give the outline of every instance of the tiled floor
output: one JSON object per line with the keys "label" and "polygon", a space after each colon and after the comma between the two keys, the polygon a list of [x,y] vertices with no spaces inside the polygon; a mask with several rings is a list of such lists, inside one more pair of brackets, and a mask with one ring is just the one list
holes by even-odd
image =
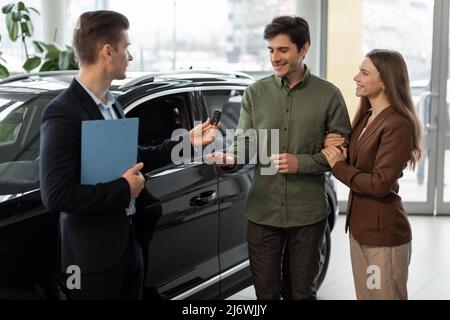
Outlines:
{"label": "tiled floor", "polygon": [[[410,216],[410,220],[413,232],[412,257],[409,272],[408,290],[410,299],[431,300],[450,299],[450,217]],[[350,300],[355,299],[354,286],[351,270],[348,237],[344,232],[345,217],[340,215],[332,235],[332,249],[328,271],[325,279],[318,293],[318,300]],[[251,286],[228,298],[230,299],[243,300],[255,299],[255,294],[253,286]]]}

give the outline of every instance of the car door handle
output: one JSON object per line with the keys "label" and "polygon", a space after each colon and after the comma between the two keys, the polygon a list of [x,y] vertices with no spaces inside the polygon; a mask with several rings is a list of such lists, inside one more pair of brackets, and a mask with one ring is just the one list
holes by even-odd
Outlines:
{"label": "car door handle", "polygon": [[203,192],[200,194],[190,199],[190,206],[196,206],[198,207],[203,206],[213,201],[217,198],[217,193],[214,191],[206,191],[208,192]]}

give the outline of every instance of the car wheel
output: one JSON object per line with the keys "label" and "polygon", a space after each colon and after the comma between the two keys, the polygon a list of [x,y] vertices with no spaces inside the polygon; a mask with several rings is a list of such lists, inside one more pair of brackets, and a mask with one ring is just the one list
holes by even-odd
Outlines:
{"label": "car wheel", "polygon": [[331,249],[331,237],[330,228],[328,224],[327,224],[321,248],[320,264],[319,269],[319,275],[317,281],[317,290],[319,289],[322,284],[327,272],[330,257]]}

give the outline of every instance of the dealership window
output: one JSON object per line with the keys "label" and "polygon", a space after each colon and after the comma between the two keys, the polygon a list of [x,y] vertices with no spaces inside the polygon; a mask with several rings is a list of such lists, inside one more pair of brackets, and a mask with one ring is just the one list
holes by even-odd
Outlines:
{"label": "dealership window", "polygon": [[[345,1],[328,1],[328,38],[327,79],[339,87],[343,94],[352,119],[355,113],[359,99],[354,95],[355,85],[353,78],[365,54],[376,48],[393,49],[399,51],[404,57],[407,63],[411,83],[413,99],[422,122],[425,123],[427,114],[420,102],[421,94],[429,89],[431,70],[434,1],[426,0],[347,0]],[[405,201],[418,202],[426,201],[427,189],[428,148],[425,134],[423,156],[414,172],[408,169],[404,171],[404,176],[400,181],[401,185],[400,194]],[[345,201],[348,195],[348,188],[338,181],[338,199]]]}
{"label": "dealership window", "polygon": [[129,65],[129,70],[184,69],[191,67],[196,68],[221,69],[251,71],[271,70],[263,34],[264,27],[274,16],[284,14],[295,14],[295,0],[207,0],[133,1],[110,0],[104,2],[109,9],[118,11],[126,15],[130,21],[131,50],[135,60]]}
{"label": "dealership window", "polygon": [[76,22],[78,18],[83,12],[96,10],[101,9],[104,5],[104,1],[88,0],[62,0],[66,2],[65,3],[65,13],[64,11],[66,23],[64,30],[64,43],[72,43],[73,32]]}
{"label": "dealership window", "polygon": [[[130,39],[132,43],[130,49],[135,59],[129,66],[129,70],[182,69],[191,67],[196,68],[221,69],[249,71],[271,71],[263,34],[264,27],[274,16],[286,14],[295,15],[297,0],[173,0],[166,1],[152,0],[145,1],[136,0],[58,0],[63,2],[64,25],[56,32],[62,32],[64,36],[61,45],[70,44],[77,19],[82,12],[100,9],[114,10],[124,14],[130,19]],[[7,59],[8,68],[12,71],[21,72],[25,54],[19,43],[11,44],[3,35],[1,45]],[[36,30],[34,39],[43,40],[42,15],[32,17]],[[43,0],[29,0],[24,3],[41,11]],[[5,23],[0,23],[0,33],[6,35]],[[0,0],[1,7],[12,0]]]}

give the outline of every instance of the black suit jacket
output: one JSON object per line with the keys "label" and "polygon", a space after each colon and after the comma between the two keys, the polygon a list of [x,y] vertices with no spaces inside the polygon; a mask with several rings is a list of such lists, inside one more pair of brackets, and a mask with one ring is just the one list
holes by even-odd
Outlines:
{"label": "black suit jacket", "polygon": [[[125,210],[129,206],[130,198],[130,189],[126,180],[122,177],[110,182],[93,185],[80,185],[81,147],[81,123],[85,120],[100,120],[104,118],[93,100],[80,84],[74,79],[68,88],[59,94],[45,109],[42,116],[40,158],[40,178],[42,199],[45,206],[52,212],[59,212],[61,257],[62,272],[66,272],[67,265],[78,265],[83,273],[92,273],[105,270],[117,264],[126,248],[130,226]],[[139,148],[138,154],[146,170],[169,163],[172,149],[179,141],[166,140],[160,146],[143,148]],[[121,107],[116,102],[114,106],[118,116],[124,117]]]}

